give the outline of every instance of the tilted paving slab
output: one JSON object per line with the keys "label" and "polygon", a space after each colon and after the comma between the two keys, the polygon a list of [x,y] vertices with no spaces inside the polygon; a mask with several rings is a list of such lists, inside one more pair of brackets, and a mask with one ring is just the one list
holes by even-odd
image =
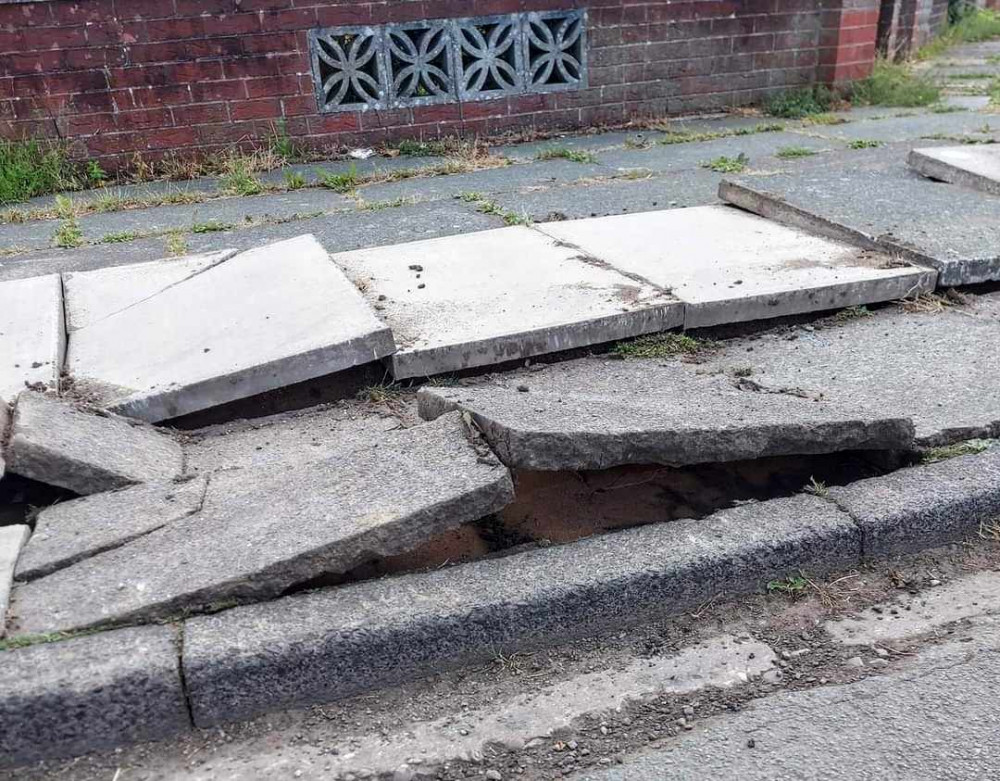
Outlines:
{"label": "tilted paving slab", "polygon": [[68,402],[32,392],[24,392],[17,397],[6,456],[8,472],[85,495],[152,480],[170,480],[180,475],[183,467],[183,454],[179,443],[169,434],[129,419],[105,413],[98,414]]}
{"label": "tilted paving slab", "polygon": [[960,456],[936,463],[919,466],[829,489],[829,497],[852,516],[862,530],[864,554],[875,556],[910,552],[983,534],[994,538],[1000,529],[1000,445],[979,454]]}
{"label": "tilted paving slab", "polygon": [[830,401],[869,409],[890,417],[907,416],[914,420],[918,444],[926,446],[941,445],[973,437],[1000,437],[1000,357],[995,346],[1000,343],[1000,293],[972,297],[968,305],[951,307],[935,313],[908,312],[896,306],[868,313],[854,312],[818,327],[808,326],[725,342],[720,352],[708,355],[701,365],[690,368],[709,373],[751,371],[751,379],[768,389],[797,388],[811,396],[822,396]]}
{"label": "tilted paving slab", "polygon": [[944,286],[965,285],[1000,279],[1000,223],[997,197],[966,188],[950,187],[930,180],[907,168],[901,153],[890,158],[880,154],[851,164],[844,162],[765,177],[729,178],[720,184],[720,197],[735,205],[773,220],[854,243],[863,248],[883,250],[939,270],[938,284]]}
{"label": "tilted paving slab", "polygon": [[63,311],[62,285],[59,275],[50,274],[20,280],[0,282],[0,396],[11,399],[28,386],[41,386],[58,388],[64,360],[66,340]]}
{"label": "tilted paving slab", "polygon": [[127,629],[0,652],[0,765],[25,763],[39,759],[75,755],[133,742],[164,739],[191,727],[182,687],[174,629],[159,626]]}
{"label": "tilted paving slab", "polygon": [[234,600],[245,601],[276,597],[289,587],[325,573],[342,573],[370,559],[401,553],[438,534],[503,509],[513,498],[510,476],[483,445],[474,447],[458,414],[434,422],[370,439],[367,447],[308,463],[222,471],[211,476],[202,511],[133,541],[16,588],[14,598],[18,620],[11,630],[29,634],[90,627],[104,623],[145,620],[213,607]]}
{"label": "tilted paving slab", "polygon": [[540,225],[539,230],[619,269],[669,289],[685,303],[685,327],[692,328],[767,318],[896,299],[912,293],[934,289],[934,273],[896,261],[881,253],[867,251],[791,228],[724,206],[705,206]]}
{"label": "tilted paving slab", "polygon": [[6,614],[10,595],[11,585],[20,554],[31,533],[30,527],[23,524],[0,526],[0,637],[4,636],[6,624]]}
{"label": "tilted paving slab", "polygon": [[246,718],[265,711],[332,700],[455,665],[492,658],[498,648],[524,648],[571,638],[610,624],[615,626],[692,608],[722,592],[750,591],[801,566],[813,571],[856,565],[860,552],[860,534],[847,515],[822,499],[802,495],[726,510],[704,519],[658,524],[422,574],[400,576],[311,593],[186,621],[183,667],[197,726]]}
{"label": "tilted paving slab", "polygon": [[136,538],[194,514],[200,509],[206,488],[206,478],[200,477],[183,482],[152,482],[116,491],[106,492],[54,505],[42,510],[36,518],[34,534],[19,559],[16,574],[19,581],[28,581],[48,574],[83,559],[120,546]]}
{"label": "tilted paving slab", "polygon": [[555,365],[533,374],[500,380],[497,384],[450,388],[425,387],[419,392],[420,414],[428,419],[457,408],[470,414],[501,459],[511,467],[548,470],[604,469],[624,464],[659,464],[680,465],[759,458],[780,455],[828,453],[845,450],[906,448],[912,444],[913,424],[904,416],[886,416],[852,405],[819,401],[786,393],[767,393],[743,388],[729,376],[703,376],[680,364],[663,364],[658,361],[623,361],[590,359]]}
{"label": "tilted paving slab", "polygon": [[530,228],[515,226],[492,231],[335,255],[334,259],[365,291],[366,297],[391,326],[399,349],[393,357],[393,373],[398,378],[428,376],[535,356],[671,328],[682,323],[682,306],[665,291],[588,259]]}
{"label": "tilted paving slab", "polygon": [[314,237],[306,235],[239,254],[135,304],[72,332],[67,363],[77,385],[115,411],[155,423],[376,360],[393,351],[392,336]]}
{"label": "tilted paving slab", "polygon": [[970,187],[994,195],[1000,195],[1000,149],[993,146],[965,146],[922,148],[912,150],[907,158],[907,164],[925,176],[957,185]]}

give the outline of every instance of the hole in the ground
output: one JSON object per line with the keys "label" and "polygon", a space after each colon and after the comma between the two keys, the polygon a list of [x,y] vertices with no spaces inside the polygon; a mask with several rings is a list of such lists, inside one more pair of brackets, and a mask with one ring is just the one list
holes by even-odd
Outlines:
{"label": "hole in the ground", "polygon": [[26,478],[7,473],[0,480],[0,526],[22,524],[27,523],[33,527],[37,511],[59,502],[77,498],[75,493]]}

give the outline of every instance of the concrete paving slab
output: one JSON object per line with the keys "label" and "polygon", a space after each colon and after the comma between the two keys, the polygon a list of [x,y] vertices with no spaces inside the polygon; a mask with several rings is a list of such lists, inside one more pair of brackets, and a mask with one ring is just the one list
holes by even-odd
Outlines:
{"label": "concrete paving slab", "polygon": [[132,742],[163,739],[189,729],[190,723],[182,689],[174,629],[167,627],[133,628],[0,652],[0,766],[59,756],[71,756]]}
{"label": "concrete paving slab", "polygon": [[803,228],[866,248],[880,249],[939,270],[938,284],[944,286],[965,285],[1000,279],[1000,227],[996,197],[969,189],[950,187],[929,180],[906,167],[902,158],[888,161],[884,155],[873,155],[853,166],[838,166],[835,171],[825,166],[766,177],[728,178],[720,186],[720,197],[731,204],[790,226]]}
{"label": "concrete paving slab", "polygon": [[226,249],[220,251],[87,272],[71,272],[63,275],[67,331],[72,332],[144,301],[168,288],[180,283],[234,256],[237,250]]}
{"label": "concrete paving slab", "polygon": [[31,533],[30,527],[23,524],[18,525],[0,526],[0,637],[4,637],[6,625],[6,617],[12,582],[20,554]]}
{"label": "concrete paving slab", "polygon": [[[796,131],[798,135],[846,144],[852,141],[876,141],[883,144],[926,145],[922,138],[941,135],[965,135],[982,140],[990,138],[1000,129],[994,121],[992,132],[981,133],[983,125],[989,125],[989,117],[972,112],[936,113],[923,113],[905,109],[894,109],[879,107],[882,114],[898,114],[880,119],[836,125],[810,125]],[[875,149],[852,150],[850,157],[859,161],[879,151]]]}
{"label": "concrete paving slab", "polygon": [[747,389],[729,375],[701,376],[687,366],[659,361],[624,361],[587,359],[554,365],[527,376],[499,380],[495,384],[450,388],[425,387],[419,392],[420,414],[428,419],[455,409],[470,413],[500,458],[511,467],[547,470],[577,470],[604,469],[624,464],[656,464],[679,465],[742,460],[781,455],[829,453],[845,450],[900,449],[911,446],[913,424],[903,416],[887,417],[853,405],[837,404],[794,395]]}
{"label": "concrete paving slab", "polygon": [[59,275],[46,275],[23,280],[0,282],[0,395],[11,399],[28,386],[40,386],[58,388],[60,374],[63,367],[66,339],[63,312],[62,284]]}
{"label": "concrete paving slab", "polygon": [[24,392],[18,396],[14,410],[11,434],[6,455],[8,471],[37,481],[67,489],[83,496],[146,481],[171,480],[181,474],[184,456],[178,442],[166,433],[124,418],[107,414],[95,414],[70,403],[32,392]]}
{"label": "concrete paving slab", "polygon": [[191,619],[185,623],[184,670],[196,725],[205,726],[246,718],[265,711],[332,700],[456,665],[492,658],[500,647],[528,651],[534,645],[580,636],[601,627],[690,609],[724,591],[731,594],[754,589],[801,566],[824,569],[856,565],[861,546],[857,527],[831,503],[812,496],[798,496],[725,510],[705,519],[658,524],[426,573],[376,580]]}
{"label": "concrete paving slab", "polygon": [[682,306],[665,291],[591,260],[528,227],[516,226],[487,232],[336,255],[333,259],[364,289],[366,298],[390,324],[399,349],[393,356],[393,374],[398,378],[430,376],[606,342],[621,338],[668,329],[682,322]]}
{"label": "concrete paving slab", "polygon": [[29,581],[70,565],[80,560],[120,546],[143,535],[193,514],[201,508],[207,484],[206,478],[199,477],[182,483],[164,482],[148,483],[117,491],[110,491],[54,505],[42,510],[36,518],[34,534],[19,559],[16,574],[19,581]]}
{"label": "concrete paving slab", "polygon": [[1000,446],[980,454],[961,456],[937,463],[910,468],[829,490],[829,497],[853,517],[862,529],[865,556],[882,556],[910,552],[983,534],[988,538],[1000,537]]}
{"label": "concrete paving slab", "polygon": [[541,225],[541,231],[619,269],[670,290],[685,303],[685,328],[692,328],[761,319],[890,300],[934,289],[934,273],[895,261],[885,254],[870,252],[778,224],[723,206],[709,206]]}
{"label": "concrete paving slab", "polygon": [[509,474],[482,445],[480,452],[471,444],[459,415],[452,415],[430,424],[390,433],[347,452],[309,463],[219,472],[211,476],[202,511],[121,546],[15,588],[14,599],[19,620],[11,631],[30,634],[152,619],[218,607],[232,601],[249,601],[276,597],[292,585],[304,583],[322,574],[345,572],[366,561],[410,550],[431,537],[502,509],[512,500],[513,490]]}
{"label": "concrete paving slab", "polygon": [[76,387],[115,411],[148,421],[162,421],[373,361],[388,355],[394,348],[391,335],[313,236],[307,235],[240,254],[72,333],[67,363]]}
{"label": "concrete paving slab", "polygon": [[972,188],[996,195],[1000,195],[1000,148],[992,146],[966,146],[922,148],[912,150],[907,158],[907,163],[918,172],[930,178]]}

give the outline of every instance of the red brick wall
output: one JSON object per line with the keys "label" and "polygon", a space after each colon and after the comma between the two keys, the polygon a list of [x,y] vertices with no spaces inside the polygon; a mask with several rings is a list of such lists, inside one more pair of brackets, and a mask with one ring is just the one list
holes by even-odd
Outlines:
{"label": "red brick wall", "polygon": [[[623,122],[638,116],[687,112],[750,103],[772,92],[824,80],[831,81],[863,75],[871,65],[877,14],[873,0],[376,0],[369,2],[304,0],[43,0],[37,2],[0,2],[0,136],[60,137],[74,141],[81,154],[99,157],[109,166],[138,151],[154,159],[170,150],[213,150],[237,142],[267,137],[275,121],[283,120],[288,132],[314,146],[374,144],[402,136],[427,138],[457,133],[493,135],[511,129],[570,127]],[[317,112],[308,55],[307,30],[317,27],[552,9],[588,8],[589,89],[402,110],[322,115]]]}

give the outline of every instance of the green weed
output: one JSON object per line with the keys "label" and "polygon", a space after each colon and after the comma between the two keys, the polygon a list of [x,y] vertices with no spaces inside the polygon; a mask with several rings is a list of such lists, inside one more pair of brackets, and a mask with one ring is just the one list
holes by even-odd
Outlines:
{"label": "green weed", "polygon": [[82,187],[75,164],[70,161],[64,148],[59,145],[52,145],[33,140],[18,141],[0,140],[0,205],[24,201],[30,198],[64,190],[74,190]]}
{"label": "green weed", "polygon": [[215,220],[211,220],[203,223],[195,223],[191,228],[191,232],[197,234],[202,234],[232,230],[235,226],[229,223],[225,223]]}
{"label": "green weed", "polygon": [[794,159],[812,156],[817,154],[817,151],[804,146],[787,146],[778,149],[774,156],[783,159]]}
{"label": "green weed", "polygon": [[772,580],[768,582],[766,588],[769,593],[801,594],[808,586],[808,581],[800,575],[789,575],[784,578]]}
{"label": "green weed", "polygon": [[284,179],[286,186],[289,190],[297,190],[305,187],[306,183],[304,175],[298,172],[286,171],[284,173]]}
{"label": "green weed", "polygon": [[848,148],[855,150],[877,148],[883,145],[881,141],[869,139],[856,139],[851,141],[847,144]]}
{"label": "green weed", "polygon": [[634,340],[618,343],[610,350],[611,354],[626,358],[649,359],[656,359],[682,355],[693,355],[708,350],[714,349],[715,343],[678,333],[664,333],[638,337]]}
{"label": "green weed", "polygon": [[927,106],[938,102],[940,98],[940,89],[934,82],[925,76],[917,75],[908,63],[895,63],[880,57],[875,63],[872,74],[867,78],[854,83],[850,90],[850,98],[853,103],[861,105],[878,105],[894,107],[906,107]]}
{"label": "green weed", "polygon": [[814,88],[790,91],[772,96],[765,104],[764,109],[769,115],[791,119],[800,119],[828,112],[833,106],[835,102],[835,94],[828,88],[821,85]]}
{"label": "green weed", "polygon": [[564,159],[572,162],[581,163],[593,163],[597,162],[597,158],[593,153],[581,150],[573,150],[563,147],[549,147],[539,151],[536,156],[536,160],[543,161],[557,159]]}
{"label": "green weed", "polygon": [[132,231],[122,231],[106,234],[99,239],[98,243],[125,243],[139,238],[139,233]]}
{"label": "green weed", "polygon": [[749,159],[743,152],[735,157],[721,156],[702,163],[701,167],[722,173],[740,173],[746,170],[749,163]]}
{"label": "green weed", "polygon": [[54,234],[53,239],[55,246],[62,248],[73,248],[81,246],[84,242],[83,236],[78,221],[74,218],[69,218],[62,221]]}
{"label": "green weed", "polygon": [[169,255],[174,256],[185,255],[188,251],[188,245],[182,232],[175,231],[169,234],[167,241],[167,251]]}
{"label": "green weed", "polygon": [[339,192],[348,192],[356,188],[360,182],[360,178],[357,173],[356,166],[352,165],[348,171],[339,173],[335,173],[327,171],[317,170],[317,177],[321,186]]}
{"label": "green weed", "polygon": [[971,439],[966,441],[947,446],[931,448],[924,452],[921,461],[925,464],[930,464],[965,455],[980,454],[994,445],[997,440],[977,439]]}

